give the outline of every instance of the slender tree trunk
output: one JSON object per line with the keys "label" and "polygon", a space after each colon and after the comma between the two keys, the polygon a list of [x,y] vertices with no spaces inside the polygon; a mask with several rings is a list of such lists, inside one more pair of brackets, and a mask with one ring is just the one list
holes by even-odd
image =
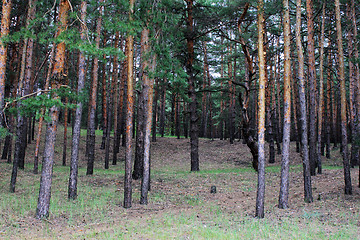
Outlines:
{"label": "slender tree trunk", "polygon": [[331,58],[331,51],[330,49],[328,53],[327,70],[327,80],[326,89],[327,87],[326,94],[326,158],[330,159],[331,157],[330,144],[331,146],[331,132],[332,122],[332,118],[331,109],[332,111],[331,104],[331,74],[332,74],[330,66],[332,65],[330,64]]}
{"label": "slender tree trunk", "polygon": [[114,80],[112,76],[110,86],[110,91],[108,91],[107,115],[107,128],[106,132],[105,149],[105,164],[104,168],[107,169],[109,168],[110,148],[110,138],[112,126],[113,105],[114,97]]}
{"label": "slender tree trunk", "polygon": [[[114,114],[113,123],[114,127],[113,152],[113,158],[112,165],[116,165],[117,163],[117,149],[116,151],[117,146],[118,126],[118,119],[119,115],[118,110],[119,110],[118,105],[119,94],[118,73],[119,65],[118,61],[117,56],[114,56],[113,62],[113,71],[112,78],[114,83],[113,87],[114,89],[113,104]],[[119,32],[116,32],[114,47],[115,49],[119,48],[119,44],[120,40]]]}
{"label": "slender tree trunk", "polygon": [[336,19],[337,41],[338,50],[339,72],[340,89],[341,99],[341,121],[342,143],[342,150],[344,170],[345,190],[345,194],[350,195],[352,194],[352,189],[350,171],[350,166],[348,157],[347,134],[347,127],[346,104],[346,100],[345,77],[344,54],[343,52],[342,37],[341,19],[340,12],[340,5],[339,0],[335,0],[335,13]]}
{"label": "slender tree trunk", "polygon": [[323,92],[324,87],[323,86],[323,63],[324,55],[325,29],[325,12],[326,2],[324,2],[323,5],[322,15],[321,32],[321,38],[319,43],[320,45],[320,69],[319,90],[319,96],[318,117],[318,122],[317,143],[317,161],[318,173],[321,174],[322,172],[322,163],[321,159],[322,153],[321,155],[322,143],[322,136],[323,114],[323,107],[324,103]]}
{"label": "slender tree trunk", "polygon": [[153,111],[152,128],[152,142],[156,142],[156,132],[157,134],[156,128],[158,108],[158,97],[159,93],[158,88],[158,80],[156,77],[155,84],[155,91]]}
{"label": "slender tree trunk", "polygon": [[161,101],[160,112],[160,123],[159,132],[162,138],[163,136],[164,138],[165,130],[165,113],[166,95],[166,87],[167,81],[165,77],[164,82],[164,83],[162,87]]}
{"label": "slender tree trunk", "polygon": [[[175,101],[175,134],[177,137],[177,139],[180,139],[180,103],[179,94],[176,94]],[[204,123],[206,126],[206,116],[205,116],[204,120],[205,119]],[[205,133],[204,131],[204,135],[205,137]],[[206,113],[204,114],[206,115]]]}
{"label": "slender tree trunk", "polygon": [[[137,124],[135,148],[135,156],[133,173],[132,174],[132,178],[136,180],[142,178],[143,170],[144,147],[145,123],[145,115],[146,113],[144,95],[144,88],[142,85],[142,88],[140,92],[138,97],[137,112]],[[144,81],[144,77],[143,66],[141,68],[142,73],[141,74],[142,81]],[[142,43],[143,45],[144,38],[143,34],[144,30],[142,32]],[[144,58],[143,54],[141,58]],[[144,53],[142,50],[142,54]]]}
{"label": "slender tree trunk", "polygon": [[[28,118],[18,113],[18,116],[16,130],[16,139],[14,151],[14,156],[13,167],[10,186],[10,192],[15,192],[15,187],[17,175],[17,168],[24,169],[25,152],[27,144],[27,123]],[[20,74],[18,90],[17,96],[21,97],[29,94],[33,63],[33,52],[34,40],[30,38],[24,40],[23,54],[22,57]],[[30,23],[35,17],[36,5],[36,1],[29,1],[29,7],[27,15],[26,26],[28,27]],[[18,101],[17,106],[19,108],[23,105]]]}
{"label": "slender tree trunk", "polygon": [[[356,109],[355,122],[354,127],[356,135],[355,137],[356,139],[360,139],[360,75],[359,62],[355,60],[354,65],[354,82],[355,80],[356,84],[355,103]],[[353,39],[357,39],[357,25],[356,21],[357,21],[355,13],[355,5],[354,0],[351,0],[351,19],[353,31]],[[353,44],[354,54],[353,52],[354,59],[359,59],[359,54],[357,41],[354,41]],[[358,157],[357,162],[359,166],[359,188],[360,186],[360,161],[359,157]],[[358,145],[358,149],[359,147],[359,143],[357,142],[352,144]],[[360,155],[358,152],[358,156]]]}
{"label": "slender tree trunk", "polygon": [[[36,141],[35,149],[34,168],[33,170],[34,174],[38,174],[38,161],[40,144],[42,131],[43,124],[44,118],[42,115],[39,119],[38,126],[37,136]],[[48,90],[50,82],[51,73],[52,73],[54,55],[55,53],[55,47],[56,45],[54,44],[51,50],[49,57],[49,66],[45,82],[44,91]],[[45,114],[45,109],[41,109],[41,115]]]}
{"label": "slender tree trunk", "polygon": [[[103,132],[102,141],[100,149],[105,149],[106,140],[107,122],[107,96],[106,98],[107,92],[107,84],[106,67],[106,63],[103,63],[102,68],[102,124],[103,122],[102,128]],[[106,56],[104,53],[103,59],[105,60]],[[106,38],[104,36],[104,43]]]}
{"label": "slender tree trunk", "polygon": [[230,56],[232,52],[232,48],[230,44],[228,51],[229,49],[228,64],[228,77],[229,99],[228,118],[228,128],[229,138],[230,144],[233,144],[234,140],[234,127],[235,129],[233,118],[233,113],[234,109],[233,102],[234,104],[233,97],[234,94],[233,89],[233,67],[232,63],[230,59]]}
{"label": "slender tree trunk", "polygon": [[[47,129],[45,143],[44,154],[40,184],[39,196],[38,201],[36,213],[36,218],[40,219],[49,217],[50,198],[51,194],[52,174],[54,159],[54,155],[56,134],[58,119],[58,115],[59,111],[57,106],[54,106],[49,109],[51,120],[47,125]],[[65,61],[65,43],[60,41],[57,45],[54,68],[52,75],[53,80],[52,83],[52,89],[58,89],[63,82],[64,69]],[[68,12],[70,8],[69,2],[66,0],[61,0],[60,4],[59,17],[59,22],[61,23],[58,30],[58,35],[66,29]],[[56,98],[58,96],[53,96]]]}
{"label": "slender tree trunk", "polygon": [[[144,103],[146,112],[145,119],[145,126],[144,147],[143,170],[143,175],[141,187],[141,193],[140,204],[148,204],[148,192],[150,185],[150,147],[151,145],[150,140],[152,120],[153,98],[153,94],[154,80],[148,76],[148,72],[144,72],[143,80],[144,88]],[[145,56],[149,54],[149,29],[144,27],[145,34],[144,45],[144,50]],[[148,59],[145,59],[143,67],[144,67],[144,71],[148,67],[152,73],[153,71],[154,73],[155,67],[156,56],[153,56],[151,64]]]}
{"label": "slender tree trunk", "polygon": [[183,122],[184,136],[187,140],[188,137],[188,109],[187,104],[184,100],[183,107]]}
{"label": "slender tree trunk", "polygon": [[[3,114],[4,103],[5,93],[5,84],[6,74],[7,52],[7,45],[0,40],[0,113]],[[0,39],[1,39],[5,37],[9,34],[9,30],[11,17],[11,11],[12,1],[10,0],[3,0],[2,3],[2,7],[1,30],[0,34],[1,38]],[[0,117],[0,126],[3,126],[2,122],[4,117],[2,114]]]}
{"label": "slender tree trunk", "polygon": [[275,163],[275,153],[274,138],[273,133],[272,114],[273,116],[272,109],[271,100],[272,94],[271,94],[274,89],[273,87],[272,74],[272,67],[270,64],[270,77],[267,78],[266,97],[266,119],[268,128],[268,132],[269,152],[269,163]]}
{"label": "slender tree trunk", "polygon": [[[88,133],[88,157],[87,170],[86,174],[91,175],[93,174],[95,155],[95,129],[96,107],[98,79],[98,60],[99,60],[97,56],[95,56],[93,66],[92,79],[91,94],[89,106],[89,110]],[[103,7],[104,0],[100,0],[99,3],[100,7],[99,12],[99,17],[97,18],[96,31],[96,48],[99,48],[100,44],[101,33],[102,21],[102,15],[104,11],[104,5]]]}
{"label": "slender tree trunk", "polygon": [[309,134],[310,132],[309,139],[309,148],[310,172],[312,176],[316,174],[317,161],[317,157],[316,124],[316,82],[315,59],[314,34],[313,9],[313,0],[306,0],[307,20],[308,36],[307,47],[309,66],[308,72],[309,86]]}
{"label": "slender tree trunk", "polygon": [[[82,101],[78,101],[74,121],[75,121],[73,130],[72,143],[71,155],[70,170],[69,182],[68,187],[68,199],[77,199],[77,188],[78,170],[79,154],[80,138],[81,128],[82,106]],[[82,94],[85,82],[86,76],[86,59],[84,53],[80,51],[79,55],[78,70],[78,84],[77,91],[78,95]],[[81,5],[81,17],[82,23],[86,23],[86,16],[87,2],[82,0]],[[86,40],[86,26],[83,24],[81,24],[81,39],[84,43]]]}
{"label": "slender tree trunk", "polygon": [[198,125],[197,104],[195,88],[195,80],[193,68],[193,64],[195,56],[194,55],[194,38],[193,34],[194,30],[193,11],[193,0],[186,0],[187,7],[186,12],[187,10],[187,17],[186,21],[188,34],[186,38],[187,42],[187,55],[186,69],[188,76],[188,83],[189,87],[188,92],[190,100],[189,108],[190,114],[190,133],[191,155],[191,171],[199,171],[199,156],[198,149],[199,145],[198,132]]}
{"label": "slender tree trunk", "polygon": [[284,113],[283,136],[283,143],[281,167],[281,178],[279,198],[279,208],[283,209],[288,208],[289,186],[289,167],[290,161],[289,157],[290,145],[291,115],[291,66],[290,51],[291,53],[290,45],[290,41],[291,36],[290,29],[290,19],[289,0],[283,0],[284,14],[283,22],[284,28]]}
{"label": "slender tree trunk", "polygon": [[[66,157],[67,153],[66,155],[67,149],[67,128],[68,114],[68,110],[66,107],[64,110],[64,134],[63,147],[63,151],[62,166],[66,166]],[[65,101],[65,104],[67,104],[67,98]]]}
{"label": "slender tree trunk", "polygon": [[258,102],[259,106],[258,111],[259,111],[258,120],[258,181],[257,190],[256,207],[256,211],[255,216],[259,218],[264,218],[264,211],[265,189],[265,132],[265,80],[266,82],[265,73],[265,64],[264,39],[264,4],[263,0],[258,0],[258,46],[259,70],[259,93]]}
{"label": "slender tree trunk", "polygon": [[[130,208],[132,205],[131,201],[132,199],[132,179],[131,175],[132,161],[132,133],[133,127],[134,95],[134,91],[133,84],[134,86],[133,71],[133,62],[134,50],[133,45],[134,37],[129,34],[127,38],[128,51],[127,60],[128,65],[127,66],[127,100],[126,123],[126,140],[125,163],[125,170],[124,193],[124,208]],[[135,0],[129,0],[129,21],[132,22],[133,20],[134,8]]]}
{"label": "slender tree trunk", "polygon": [[354,0],[352,0],[347,6],[348,19],[352,24],[352,28],[349,32],[348,48],[349,56],[349,72],[350,82],[349,86],[350,98],[350,105],[352,137],[351,157],[350,161],[351,167],[353,167],[359,164],[359,145],[358,140],[356,140],[360,138],[360,125],[359,123],[360,117],[358,116],[360,103],[359,102],[360,98],[358,95],[360,95],[358,85],[360,80],[359,73],[359,65],[357,61],[353,61],[353,59],[358,59],[359,57],[357,46],[357,42],[353,40],[357,38],[357,31]]}
{"label": "slender tree trunk", "polygon": [[308,203],[313,202],[311,182],[310,165],[309,159],[308,136],[306,104],[305,88],[304,67],[304,59],[301,38],[301,0],[297,0],[296,5],[296,41],[297,51],[299,66],[298,72],[299,86],[299,95],[300,109],[301,117],[300,115],[301,129],[301,137],[302,149],[303,167],[304,189],[304,201]]}

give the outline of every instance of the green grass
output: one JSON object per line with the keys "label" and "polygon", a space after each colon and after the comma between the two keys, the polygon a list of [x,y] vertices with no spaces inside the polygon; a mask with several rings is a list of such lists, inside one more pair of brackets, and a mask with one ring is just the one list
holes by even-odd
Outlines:
{"label": "green grass", "polygon": [[[54,170],[49,220],[38,223],[33,231],[31,223],[35,214],[39,185],[40,175],[31,174],[32,164],[26,164],[25,171],[19,171],[16,193],[8,193],[11,165],[4,163],[0,163],[0,239],[21,239],[29,234],[36,237],[41,236],[47,239],[137,239],[357,239],[359,232],[358,225],[359,214],[353,215],[345,211],[340,219],[348,219],[345,223],[338,223],[334,221],[322,221],[320,212],[303,209],[299,216],[290,217],[286,216],[275,217],[267,214],[265,219],[259,220],[240,212],[230,212],[223,209],[220,202],[206,202],[199,194],[179,194],[162,191],[151,191],[149,197],[151,204],[165,206],[165,211],[161,213],[148,211],[134,216],[126,210],[121,207],[123,199],[123,170],[113,168],[108,170],[96,169],[94,176],[85,176],[86,168],[79,168],[78,197],[75,201],[67,199],[67,190],[69,167],[55,165]],[[207,169],[197,172],[181,171],[163,166],[165,168],[153,170],[154,179],[161,178],[168,182],[175,180],[181,183],[188,184],[187,180],[198,181],[231,181],[234,176],[245,174],[253,176],[257,174],[250,168],[225,167],[216,169]],[[255,191],[254,183],[242,176],[239,190],[250,193]],[[134,185],[133,197],[135,203],[140,197],[137,181]],[[277,173],[280,171],[280,166],[269,166],[265,171]],[[302,172],[302,165],[291,166],[291,172]],[[339,169],[342,167],[324,166],[325,170]],[[225,190],[229,192],[233,191],[224,186]],[[339,208],[343,202],[338,201]],[[179,186],[184,189],[189,186]],[[66,230],[72,233],[66,235]]]}

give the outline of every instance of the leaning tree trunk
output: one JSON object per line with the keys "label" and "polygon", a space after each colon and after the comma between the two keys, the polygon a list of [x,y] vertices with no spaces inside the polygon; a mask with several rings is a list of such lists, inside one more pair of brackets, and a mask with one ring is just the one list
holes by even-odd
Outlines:
{"label": "leaning tree trunk", "polygon": [[[51,120],[47,125],[46,137],[45,142],[44,154],[40,184],[39,196],[38,201],[36,213],[36,218],[40,219],[49,217],[49,211],[51,194],[52,176],[54,158],[55,142],[59,111],[57,106],[53,105],[49,110]],[[64,71],[65,57],[65,43],[63,42],[58,43],[56,51],[54,67],[52,75],[52,89],[58,89],[63,82]],[[66,29],[68,12],[70,8],[69,2],[66,0],[61,0],[60,4],[59,17],[59,21],[60,23],[58,31],[58,36]],[[54,99],[59,97],[54,95]]]}
{"label": "leaning tree trunk", "polygon": [[338,52],[339,70],[340,91],[341,97],[341,122],[342,144],[342,150],[344,170],[345,190],[345,194],[352,195],[352,189],[350,171],[350,166],[348,156],[347,124],[346,107],[346,100],[345,77],[345,72],[344,57],[342,41],[342,30],[341,26],[340,5],[339,0],[335,0],[335,13],[336,19],[337,41]]}
{"label": "leaning tree trunk", "polygon": [[[77,104],[74,121],[75,121],[73,130],[72,143],[69,181],[68,188],[68,199],[77,199],[77,187],[78,171],[79,153],[80,139],[81,127],[82,107],[82,103],[80,100]],[[79,56],[78,69],[78,85],[77,90],[78,96],[82,94],[85,82],[86,74],[86,59],[84,53],[80,52]],[[81,7],[81,18],[82,22],[86,22],[86,14],[87,2],[82,0]],[[81,40],[85,43],[86,35],[86,26],[82,24],[80,29],[81,33]]]}

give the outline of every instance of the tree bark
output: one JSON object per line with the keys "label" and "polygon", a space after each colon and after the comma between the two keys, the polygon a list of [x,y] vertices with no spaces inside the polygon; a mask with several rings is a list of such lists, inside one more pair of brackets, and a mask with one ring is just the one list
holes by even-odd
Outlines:
{"label": "tree bark", "polygon": [[357,61],[353,61],[353,59],[359,59],[359,56],[357,46],[357,41],[354,40],[357,38],[357,30],[356,21],[354,0],[351,0],[351,2],[347,4],[348,18],[351,23],[352,27],[349,33],[348,47],[349,57],[349,69],[350,85],[349,83],[350,91],[350,105],[351,121],[352,137],[351,156],[350,163],[352,167],[359,165],[359,144],[358,139],[360,139],[360,120],[359,113],[360,102],[359,83],[360,79],[359,72],[359,64]]}
{"label": "tree bark", "polygon": [[288,208],[289,188],[289,167],[290,161],[289,157],[290,145],[291,116],[291,75],[290,40],[291,36],[290,29],[290,19],[289,0],[283,0],[284,13],[283,14],[284,40],[284,113],[283,136],[283,147],[282,151],[281,172],[281,178],[279,198],[279,208],[284,209]]}
{"label": "tree bark", "polygon": [[316,173],[317,162],[317,158],[316,123],[316,82],[315,59],[314,34],[313,9],[313,0],[306,0],[307,21],[308,35],[307,47],[308,57],[308,63],[309,67],[308,71],[309,87],[309,150],[310,172],[313,177]]}
{"label": "tree bark", "polygon": [[[69,181],[68,188],[68,199],[77,199],[77,187],[78,171],[79,153],[80,139],[81,127],[82,107],[82,103],[80,100],[77,104],[74,121],[75,121],[73,130],[72,143]],[[84,87],[86,76],[86,59],[84,53],[80,51],[79,55],[78,70],[78,84],[77,91],[78,95],[82,94]],[[81,13],[81,20],[82,22],[80,30],[81,32],[81,39],[84,43],[86,39],[86,25],[83,24],[86,22],[86,16],[87,2],[82,0],[80,9]]]}
{"label": "tree bark", "polygon": [[[57,106],[54,106],[49,109],[51,120],[47,125],[47,129],[45,143],[44,154],[40,184],[39,196],[38,201],[36,213],[36,218],[40,219],[49,217],[50,198],[51,194],[52,174],[53,168],[56,133],[57,128],[58,118],[59,111]],[[65,58],[65,42],[61,42],[57,44],[54,67],[52,75],[52,89],[58,89],[63,82]],[[66,0],[61,0],[60,4],[59,17],[60,26],[59,27],[57,37],[66,29],[68,12],[70,8],[69,2]],[[56,98],[58,96],[53,96]]]}
{"label": "tree bark", "polygon": [[[16,134],[16,139],[14,151],[14,156],[13,167],[10,186],[10,192],[15,192],[15,187],[17,175],[17,168],[24,169],[25,152],[27,144],[27,128],[28,118],[18,113],[17,119]],[[18,90],[17,96],[21,97],[29,94],[30,88],[30,83],[32,74],[33,64],[33,51],[34,41],[32,38],[24,39],[23,53],[22,57],[20,74]],[[35,15],[36,7],[36,1],[29,1],[28,5],[29,5],[28,13],[27,14],[26,27],[29,27],[30,22],[34,19]],[[20,100],[17,104],[18,110],[22,105]]]}
{"label": "tree bark", "polygon": [[[95,129],[96,107],[98,79],[98,62],[99,60],[97,56],[95,56],[93,65],[92,80],[91,93],[89,107],[89,112],[88,131],[87,136],[88,134],[88,143],[87,141],[88,149],[88,157],[87,170],[86,175],[91,175],[93,174],[95,154]],[[102,21],[102,17],[104,10],[104,5],[103,7],[104,0],[100,0],[99,3],[100,7],[99,12],[99,17],[97,18],[96,31],[96,48],[99,48],[100,44],[101,33]]]}
{"label": "tree bark", "polygon": [[323,109],[324,103],[323,88],[324,90],[323,83],[324,82],[323,75],[323,65],[324,53],[325,31],[325,12],[326,2],[324,2],[323,5],[322,15],[321,32],[321,38],[319,43],[320,45],[320,68],[319,90],[319,94],[318,115],[318,122],[317,143],[317,160],[318,174],[322,174],[322,163],[321,159],[322,153],[321,155],[322,143],[322,137],[323,115]]}
{"label": "tree bark", "polygon": [[337,41],[338,52],[339,70],[340,91],[341,97],[341,122],[342,144],[342,150],[344,170],[345,190],[345,194],[350,195],[352,194],[352,189],[350,171],[350,166],[348,156],[347,124],[346,107],[346,100],[345,77],[344,54],[343,52],[342,37],[341,19],[340,12],[340,5],[339,0],[335,0],[335,13],[336,19]]}
{"label": "tree bark", "polygon": [[187,10],[186,8],[187,14],[186,22],[187,28],[187,33],[186,37],[187,43],[187,52],[186,69],[188,76],[188,87],[189,85],[188,93],[190,100],[189,106],[190,116],[190,134],[191,156],[191,171],[199,171],[199,156],[198,149],[199,145],[198,132],[198,125],[197,104],[195,88],[195,80],[193,67],[194,57],[195,59],[194,50],[194,31],[193,8],[193,0],[186,0]]}
{"label": "tree bark", "polygon": [[264,39],[264,4],[263,0],[259,0],[258,3],[258,47],[259,69],[259,93],[258,102],[259,106],[258,111],[258,183],[257,188],[256,209],[255,216],[258,218],[264,218],[264,211],[265,189],[265,132],[265,80],[266,82],[265,73],[265,64]]}
{"label": "tree bark", "polygon": [[[144,82],[143,80],[144,92],[144,103],[145,111],[146,115],[144,116],[145,124],[144,146],[143,169],[143,175],[141,187],[141,193],[140,204],[148,204],[148,191],[150,187],[150,150],[151,144],[150,140],[151,132],[152,121],[153,101],[153,96],[154,80],[148,76],[149,74],[146,69],[148,69],[153,73],[155,69],[156,60],[156,56],[154,55],[151,60],[146,58],[143,64],[144,70],[143,76]],[[147,27],[143,29],[145,37],[144,42],[144,49],[145,57],[149,55],[150,51],[149,46],[149,30]]]}
{"label": "tree bark", "polygon": [[[112,88],[114,89],[113,104],[114,113],[113,122],[114,135],[113,144],[113,156],[112,165],[116,165],[117,163],[117,152],[116,147],[117,149],[118,125],[118,119],[119,115],[118,111],[119,109],[118,105],[119,94],[118,73],[119,65],[117,56],[114,56],[113,63],[113,71],[112,78],[114,83]],[[120,40],[119,32],[116,32],[115,39],[114,47],[115,49],[119,48],[119,44]]]}
{"label": "tree bark", "polygon": [[[134,37],[129,34],[127,38],[128,51],[127,60],[127,100],[126,123],[126,139],[125,162],[125,170],[124,193],[124,208],[130,208],[132,205],[132,179],[131,175],[132,161],[132,133],[133,127],[134,95],[134,91],[133,84],[134,86],[133,71],[133,62],[134,50],[133,45]],[[133,21],[134,8],[135,0],[129,0],[129,22]]]}
{"label": "tree bark", "polygon": [[313,202],[311,182],[310,165],[309,159],[308,136],[308,130],[306,104],[305,88],[304,67],[304,59],[301,38],[301,0],[297,0],[296,5],[296,41],[297,51],[299,66],[298,72],[299,86],[299,93],[300,109],[301,117],[300,115],[301,129],[301,137],[302,149],[303,167],[304,189],[304,201],[308,203]]}
{"label": "tree bark", "polygon": [[[4,126],[3,125],[3,117],[4,119],[3,110],[4,106],[5,90],[6,68],[7,58],[7,45],[0,40],[0,114],[1,112],[0,121],[0,127]],[[1,39],[5,37],[9,34],[10,29],[11,11],[12,1],[10,0],[3,0],[2,9],[1,28],[1,32],[0,33]]]}

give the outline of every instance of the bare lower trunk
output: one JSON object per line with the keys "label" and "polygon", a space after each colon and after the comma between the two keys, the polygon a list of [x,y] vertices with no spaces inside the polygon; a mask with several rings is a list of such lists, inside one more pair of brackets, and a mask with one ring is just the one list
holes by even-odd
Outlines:
{"label": "bare lower trunk", "polygon": [[[68,187],[68,199],[77,199],[77,191],[78,171],[79,153],[80,139],[81,129],[82,107],[82,103],[80,100],[77,104],[74,121],[73,133],[72,138],[72,143],[70,169],[70,173]],[[78,86],[77,93],[80,95],[82,92],[84,87],[86,74],[86,67],[85,56],[81,51],[79,55],[78,70]],[[81,19],[83,22],[86,21],[86,11],[87,5],[86,1],[82,1],[81,6]],[[81,29],[81,37],[82,41],[85,41],[85,34],[86,28],[82,24]]]}

